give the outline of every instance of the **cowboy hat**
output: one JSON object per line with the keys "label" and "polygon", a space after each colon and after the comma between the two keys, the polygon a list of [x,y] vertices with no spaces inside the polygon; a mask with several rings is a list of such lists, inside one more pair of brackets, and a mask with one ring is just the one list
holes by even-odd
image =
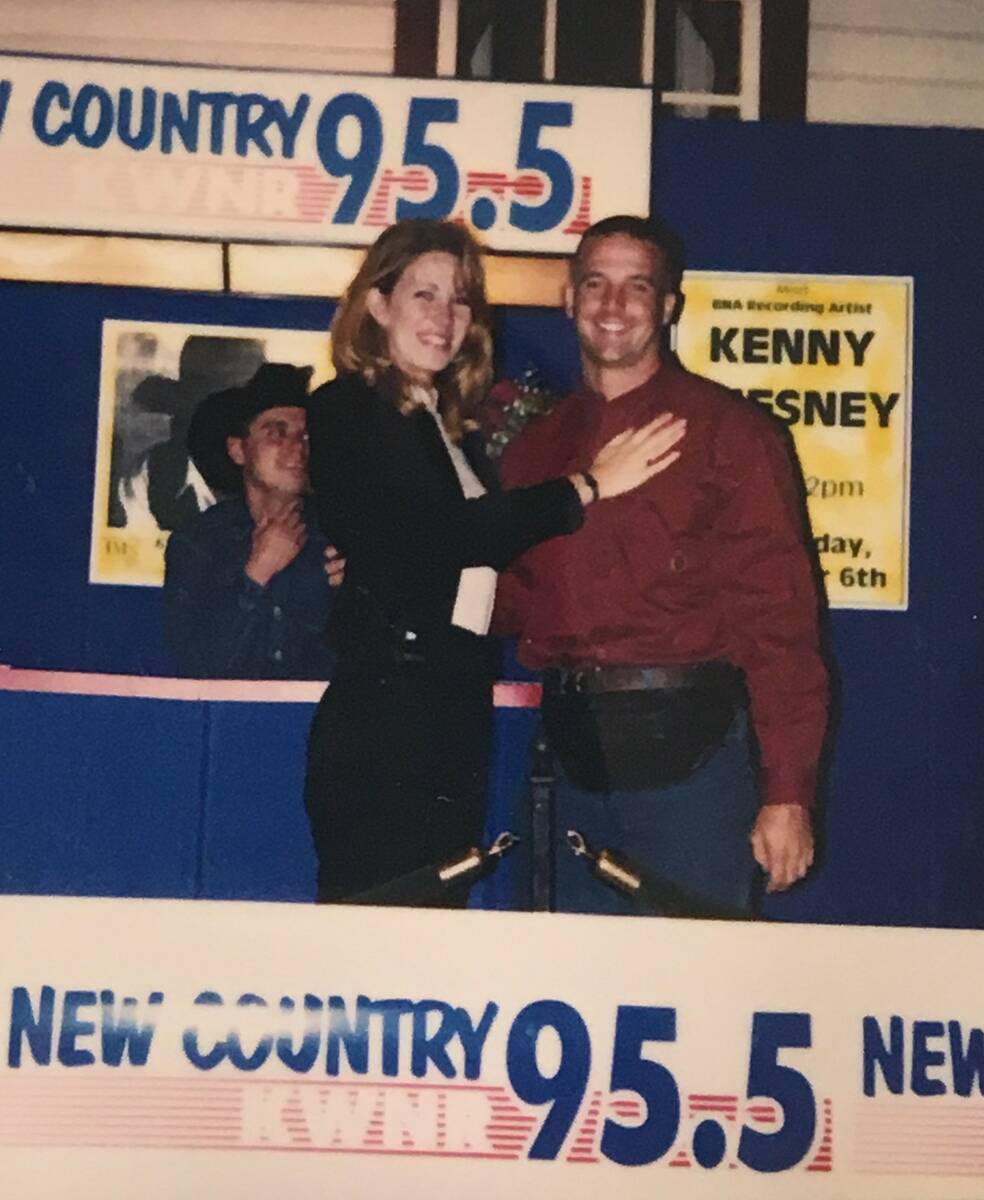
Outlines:
{"label": "cowboy hat", "polygon": [[190,457],[210,488],[225,493],[238,491],[241,487],[241,468],[229,457],[227,443],[229,437],[245,437],[253,420],[262,412],[275,407],[307,407],[309,386],[313,368],[309,366],[300,367],[285,363],[263,363],[246,384],[212,393],[200,403],[192,416],[187,435],[187,446]]}

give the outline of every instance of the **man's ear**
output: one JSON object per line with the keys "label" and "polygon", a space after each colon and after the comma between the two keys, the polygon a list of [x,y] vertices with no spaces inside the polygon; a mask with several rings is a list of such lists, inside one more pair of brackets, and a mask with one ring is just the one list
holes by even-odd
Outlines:
{"label": "man's ear", "polygon": [[664,296],[662,326],[668,326],[679,321],[683,311],[685,300],[684,293],[668,293]]}
{"label": "man's ear", "polygon": [[575,287],[572,281],[566,284],[564,290],[564,306],[567,316],[572,318],[574,314],[574,307]]}
{"label": "man's ear", "polygon": [[231,436],[226,439],[226,446],[227,452],[231,460],[237,465],[242,466],[245,460],[245,456],[242,443],[243,438]]}
{"label": "man's ear", "polygon": [[378,288],[371,288],[367,295],[367,311],[383,329],[388,327],[389,302],[387,297],[382,294]]}

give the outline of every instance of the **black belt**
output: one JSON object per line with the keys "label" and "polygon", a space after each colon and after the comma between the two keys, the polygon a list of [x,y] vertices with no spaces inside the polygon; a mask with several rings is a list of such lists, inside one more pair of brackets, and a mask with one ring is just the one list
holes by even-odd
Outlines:
{"label": "black belt", "polygon": [[549,739],[568,777],[578,786],[591,791],[635,790],[659,788],[688,778],[723,742],[739,708],[746,704],[742,671],[724,662],[704,662],[661,666],[614,665],[553,668],[545,672],[543,714]]}
{"label": "black belt", "polygon": [[542,676],[545,694],[552,695],[637,691],[654,691],[696,688],[740,688],[743,680],[743,672],[730,664],[719,662],[698,663],[661,666],[610,666],[562,667],[548,668]]}

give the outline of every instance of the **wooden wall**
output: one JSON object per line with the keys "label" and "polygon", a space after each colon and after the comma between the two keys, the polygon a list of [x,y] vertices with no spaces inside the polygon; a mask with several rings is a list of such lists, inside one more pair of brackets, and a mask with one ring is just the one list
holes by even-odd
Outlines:
{"label": "wooden wall", "polygon": [[928,126],[940,125],[984,128],[984,0],[810,0],[808,120],[819,122]]}
{"label": "wooden wall", "polygon": [[392,74],[394,61],[395,0],[207,0],[37,0],[0,0],[0,49],[66,55],[144,59],[169,62]]}

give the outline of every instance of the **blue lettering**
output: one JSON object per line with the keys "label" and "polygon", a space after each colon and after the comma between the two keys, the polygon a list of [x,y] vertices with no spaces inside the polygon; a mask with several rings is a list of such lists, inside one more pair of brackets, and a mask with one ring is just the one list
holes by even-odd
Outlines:
{"label": "blue lettering", "polygon": [[965,1097],[970,1095],[976,1078],[978,1091],[984,1096],[984,1029],[972,1028],[968,1035],[966,1051],[963,1046],[961,1024],[951,1020],[948,1024],[952,1062],[953,1078],[953,1089],[956,1094]]}
{"label": "blue lettering", "polygon": [[[246,1022],[226,1033],[221,1020],[210,1022],[211,1043],[197,1027],[188,1027],[183,1034],[184,1052],[191,1063],[204,1071],[211,1069],[227,1058],[240,1071],[255,1071],[266,1064],[272,1054],[292,1072],[307,1073],[317,1064],[324,1037],[325,1073],[332,1077],[348,1072],[364,1076],[378,1059],[383,1076],[394,1077],[408,1066],[414,1077],[423,1078],[431,1069],[452,1080],[459,1074],[452,1052],[456,1038],[461,1044],[466,1079],[480,1079],[484,1046],[500,1008],[490,1001],[474,1019],[467,1010],[433,998],[415,1002],[406,998],[371,999],[360,994],[353,1003],[338,995],[323,998],[307,992],[300,1012],[300,1001],[285,995],[280,997],[277,1024],[266,1017],[267,1003],[260,995],[247,993],[237,1000],[238,1009],[263,1009],[263,1020]],[[129,1047],[130,1060],[140,1066],[147,1060],[154,1028],[137,1026],[132,1015],[136,1001],[127,997],[119,1021],[113,1014],[113,992],[101,993],[104,1007],[104,1058],[117,1066]],[[222,995],[204,991],[194,1000],[195,1005],[222,1007]],[[411,1036],[411,1044],[401,1063],[401,1032]],[[29,1004],[21,1003],[26,1028],[33,1017]],[[152,993],[149,1003],[161,1003],[162,993]],[[410,1026],[401,1025],[406,1016],[413,1018]]]}
{"label": "blue lettering", "polygon": [[527,232],[543,232],[557,225],[570,207],[574,194],[574,181],[570,165],[566,158],[557,151],[540,145],[540,135],[545,128],[566,128],[572,126],[573,110],[571,103],[560,102],[526,101],[524,105],[516,165],[519,170],[539,170],[546,176],[550,184],[549,196],[538,205],[528,205],[520,201],[513,201],[510,206],[509,221],[514,227]]}
{"label": "blue lettering", "polygon": [[220,155],[224,152],[225,132],[225,117],[228,109],[235,106],[237,101],[236,94],[229,92],[200,93],[200,99],[203,104],[209,106],[211,111],[210,136],[210,152],[215,155]]}
{"label": "blue lettering", "polygon": [[385,1075],[394,1076],[399,1073],[399,1059],[400,1037],[399,1023],[402,1016],[415,1010],[412,1001],[401,999],[389,999],[375,1002],[372,1007],[374,1012],[382,1015],[382,1070]]}
{"label": "blue lettering", "polygon": [[37,1015],[34,1010],[30,994],[26,988],[18,986],[13,989],[8,1047],[8,1065],[13,1068],[21,1067],[22,1040],[26,1038],[32,1057],[38,1065],[48,1065],[51,1060],[55,993],[53,987],[45,985],[41,989]]}
{"label": "blue lettering", "polygon": [[[304,1004],[307,1020],[299,1051],[295,1051],[292,1038],[286,1033],[280,1035],[276,1042],[276,1053],[281,1062],[292,1070],[302,1073],[310,1071],[317,1060],[321,1039],[321,1017],[325,1008],[321,999],[311,994],[306,994]],[[293,1012],[295,1008],[294,1000],[286,996],[281,998],[280,1007],[283,1012]]]}
{"label": "blue lettering", "polygon": [[[506,1048],[506,1066],[510,1083],[518,1098],[531,1105],[550,1104],[550,1109],[527,1153],[529,1159],[555,1159],[560,1152],[582,1103],[590,1073],[591,1043],[588,1029],[578,1011],[564,1002],[545,999],[528,1003],[515,1017],[509,1031]],[[560,1046],[560,1060],[552,1075],[543,1074],[537,1052],[540,1036],[546,1028],[552,1030]],[[622,1086],[616,1080],[614,1087]]]}
{"label": "blue lettering", "polygon": [[[90,148],[99,148],[104,145],[112,132],[114,121],[114,111],[112,99],[107,91],[99,85],[87,84],[80,89],[73,106],[73,126],[76,139],[80,145]],[[90,129],[90,116],[95,108],[95,125]]]}
{"label": "blue lettering", "polygon": [[94,991],[70,991],[65,992],[61,1029],[58,1041],[57,1056],[60,1063],[67,1067],[90,1065],[95,1062],[95,1056],[90,1050],[77,1048],[75,1039],[92,1035],[95,1031],[95,1025],[93,1021],[79,1019],[78,1010],[82,1007],[95,1006],[97,998]]}
{"label": "blue lettering", "polygon": [[874,1096],[876,1087],[876,1068],[880,1069],[885,1084],[891,1093],[898,1095],[904,1091],[904,1028],[901,1016],[892,1016],[889,1024],[890,1046],[886,1047],[877,1017],[867,1015],[863,1020],[863,1089],[866,1096]]}
{"label": "blue lettering", "polygon": [[928,1042],[930,1038],[942,1038],[944,1034],[943,1022],[937,1021],[916,1021],[912,1025],[912,1045],[911,1088],[916,1095],[925,1096],[945,1094],[946,1086],[942,1080],[930,1078],[927,1073],[930,1067],[943,1065],[946,1057],[942,1051],[929,1049]]}
{"label": "blue lettering", "polygon": [[149,87],[143,87],[141,94],[141,110],[139,130],[134,134],[132,127],[134,106],[132,89],[123,87],[120,92],[117,127],[120,140],[131,149],[139,151],[146,150],[152,142],[155,128],[157,107],[157,91]]}
{"label": "blue lettering", "polygon": [[[272,104],[263,94],[253,93],[245,93],[237,99],[237,120],[235,149],[238,156],[243,157],[248,154],[250,143],[254,143],[264,156],[269,157],[273,156],[273,150],[266,138],[266,130],[274,120],[271,110]],[[253,109],[259,109],[258,115],[252,116]]]}
{"label": "blue lettering", "polygon": [[164,92],[161,111],[161,151],[165,154],[172,154],[176,135],[190,153],[197,153],[199,137],[200,111],[200,93],[192,89],[187,98],[187,113],[181,108],[181,97],[174,93]]}
{"label": "blue lettering", "polygon": [[373,1006],[368,997],[361,995],[357,998],[355,1028],[349,1021],[344,1000],[337,996],[329,997],[329,1018],[326,1063],[326,1072],[330,1075],[338,1075],[340,1067],[340,1048],[343,1043],[352,1070],[359,1075],[368,1072],[368,1040],[369,1018]]}
{"label": "blue lettering", "polygon": [[477,1026],[473,1026],[468,1012],[463,1007],[456,1010],[458,1032],[464,1052],[464,1074],[467,1079],[473,1080],[480,1077],[482,1055],[485,1042],[500,1008],[493,1002],[488,1002]]}
{"label": "blue lettering", "polygon": [[51,108],[55,103],[66,113],[70,112],[71,104],[70,92],[65,84],[57,81],[48,81],[42,86],[35,100],[32,116],[32,127],[38,139],[46,145],[57,146],[65,144],[72,132],[71,120],[67,118],[58,129],[49,130],[48,125],[48,116]]}
{"label": "blue lettering", "polygon": [[[311,97],[303,92],[291,104],[258,93],[206,92],[191,90],[185,95],[168,91],[160,94],[153,88],[120,87],[118,95],[95,83],[84,84],[74,98],[66,83],[50,79],[40,88],[33,107],[32,124],[36,136],[45,145],[60,146],[73,139],[86,148],[101,148],[115,132],[122,143],[134,151],[148,150],[158,134],[161,153],[170,154],[180,145],[190,154],[199,153],[203,105],[209,114],[208,146],[211,153],[220,157],[226,150],[227,113],[234,108],[236,116],[234,146],[236,155],[244,158],[254,146],[267,159],[276,153],[269,136],[272,128],[279,134],[279,150],[286,159],[295,157],[298,137],[310,108]],[[10,80],[0,80],[0,126],[2,130],[12,89]]]}
{"label": "blue lettering", "polygon": [[407,218],[423,218],[440,219],[449,215],[456,201],[460,183],[459,171],[454,157],[442,146],[427,139],[431,124],[456,124],[458,120],[458,102],[455,98],[415,97],[411,100],[407,120],[403,158],[403,166],[421,166],[433,173],[434,181],[434,193],[428,200],[414,201],[401,197],[397,201],[395,212],[397,221]]}
{"label": "blue lettering", "polygon": [[[256,1070],[265,1063],[272,1049],[273,1039],[269,1033],[260,1038],[252,1054],[246,1055],[243,1051],[238,1030],[233,1029],[228,1036],[227,1043],[229,1060],[238,1069],[246,1071]],[[239,1007],[259,1006],[266,1008],[266,1000],[254,994],[244,994],[237,1002]]]}
{"label": "blue lettering", "polygon": [[[220,1063],[226,1056],[227,1046],[225,1041],[217,1041],[213,1049],[206,1054],[201,1053],[198,1043],[198,1031],[196,1027],[189,1027],[184,1031],[182,1042],[185,1055],[192,1064],[202,1070],[210,1070]],[[195,1005],[212,1006],[220,1006],[224,1003],[220,994],[208,991],[199,994],[194,1001]]]}
{"label": "blue lettering", "polygon": [[292,111],[288,112],[284,104],[278,100],[274,101],[274,111],[283,142],[283,158],[292,159],[295,155],[297,137],[310,106],[310,96],[302,93],[298,98]]}
{"label": "blue lettering", "polygon": [[12,91],[12,82],[8,80],[0,80],[0,131],[2,131],[9,102]]}
{"label": "blue lettering", "polygon": [[[144,1066],[147,1062],[155,1027],[152,1021],[138,1027],[135,1021],[136,997],[124,997],[122,1001],[122,1011],[118,1021],[114,1009],[115,994],[110,990],[105,990],[100,993],[102,1009],[102,1059],[105,1064],[116,1067],[120,1065],[125,1052],[131,1065]],[[148,998],[148,1006],[159,1006],[163,1001],[163,992],[152,992]]]}
{"label": "blue lettering", "polygon": [[[379,166],[383,142],[382,119],[376,106],[366,97],[358,93],[341,93],[326,104],[319,118],[316,131],[316,142],[319,158],[326,172],[337,178],[350,178],[350,182],[336,209],[333,219],[333,224],[352,224],[357,218]],[[340,144],[340,127],[347,117],[352,117],[360,129],[358,150],[351,155],[344,153]]]}
{"label": "blue lettering", "polygon": [[[413,1033],[411,1063],[412,1075],[422,1078],[426,1073],[428,1061],[433,1062],[436,1068],[447,1078],[455,1078],[455,1070],[446,1050],[447,1045],[456,1032],[455,1023],[452,1018],[453,1008],[448,1004],[434,999],[417,1002],[413,1010]],[[439,1013],[441,1017],[440,1025],[432,1036],[427,1035],[427,1019],[430,1012]]]}

